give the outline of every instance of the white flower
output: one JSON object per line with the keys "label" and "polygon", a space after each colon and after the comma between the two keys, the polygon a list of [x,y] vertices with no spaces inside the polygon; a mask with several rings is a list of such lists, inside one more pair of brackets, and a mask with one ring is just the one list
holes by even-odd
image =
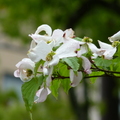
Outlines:
{"label": "white flower", "polygon": [[[59,29],[54,30],[52,34],[52,30],[50,26],[46,24],[42,24],[44,25],[39,26],[34,34],[28,35],[37,43],[39,43],[41,41],[46,41],[44,42],[49,43],[53,42],[52,45],[54,42],[54,46],[59,46],[61,42],[62,44],[63,40],[63,31]],[[39,34],[41,32],[43,31],[47,34],[43,35]]]}
{"label": "white flower", "polygon": [[70,77],[71,85],[72,87],[76,87],[80,82],[81,81],[83,76],[82,77],[82,72],[77,72],[77,73],[76,75],[72,69],[70,69]]}
{"label": "white flower", "polygon": [[43,87],[39,89],[36,94],[37,98],[34,102],[36,103],[43,102],[45,101],[47,97],[51,92],[49,89],[50,88],[45,88]]}
{"label": "white flower", "polygon": [[113,36],[107,38],[111,41],[109,42],[119,41],[120,39],[120,31],[118,31],[118,32],[113,35]]}
{"label": "white flower", "polygon": [[50,66],[52,65],[56,65],[59,61],[59,59],[67,57],[73,57],[78,55],[75,53],[76,49],[78,49],[79,45],[77,41],[73,40],[70,41],[68,41],[61,45],[56,51],[52,51],[52,50],[51,46],[43,41],[39,42],[35,47],[30,49],[28,53],[29,58],[33,61],[36,62],[40,61],[41,59],[47,62],[49,66],[50,64]]}
{"label": "white flower", "polygon": [[27,82],[31,80],[34,76],[33,73],[34,75],[34,70],[35,64],[32,60],[31,62],[31,59],[27,58],[23,58],[25,59],[21,59],[23,60],[19,62],[16,64],[16,66],[18,69],[14,72],[14,76],[16,77],[20,77],[20,78],[23,82]]}
{"label": "white flower", "polygon": [[83,54],[89,52],[89,48],[93,54],[94,58],[96,54],[97,53],[101,50],[99,49],[92,43],[91,44],[92,41],[93,40],[87,37],[85,37],[84,36],[83,41],[80,42],[81,46],[80,49],[77,54],[78,54],[78,58],[79,57]]}
{"label": "white flower", "polygon": [[[112,59],[112,58],[116,51],[117,50],[115,46],[114,48],[112,45],[99,41],[98,42],[99,44],[102,52],[98,53],[99,56],[102,56],[106,59]],[[101,55],[101,53],[102,53],[102,54]]]}

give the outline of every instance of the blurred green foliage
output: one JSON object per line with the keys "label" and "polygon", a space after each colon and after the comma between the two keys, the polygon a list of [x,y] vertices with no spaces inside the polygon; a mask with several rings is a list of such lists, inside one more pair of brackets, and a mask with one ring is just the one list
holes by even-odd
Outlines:
{"label": "blurred green foliage", "polygon": [[[34,105],[33,110],[33,120],[71,120],[75,119],[75,118],[74,114],[73,114],[69,104],[68,99],[64,93],[62,93],[60,98],[57,100],[53,97],[52,96],[48,96],[48,98],[45,102],[37,104]],[[9,92],[0,93],[0,120],[30,120],[30,117],[28,112],[27,112],[23,102],[21,102],[17,96],[17,94],[13,91],[7,91]]]}
{"label": "blurred green foliage", "polygon": [[120,0],[73,0],[56,0],[58,1],[52,0],[46,0],[48,1],[42,0],[12,0],[1,0],[0,3],[0,26],[3,32],[10,36],[19,38],[25,43],[29,43],[30,39],[27,34],[33,33],[39,25],[44,24],[48,24],[54,29],[59,28],[64,30],[66,27],[70,27],[72,26],[75,31],[77,36],[81,37],[88,36],[92,38],[96,41],[98,39],[102,39],[100,40],[104,41],[108,38],[107,37],[112,35],[118,31],[119,29],[119,20],[120,18],[118,9],[119,7]]}

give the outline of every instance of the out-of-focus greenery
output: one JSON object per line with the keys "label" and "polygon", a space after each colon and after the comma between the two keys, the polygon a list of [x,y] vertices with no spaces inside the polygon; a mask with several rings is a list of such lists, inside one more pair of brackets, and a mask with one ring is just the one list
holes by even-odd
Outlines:
{"label": "out-of-focus greenery", "polygon": [[0,1],[0,26],[2,26],[2,30],[9,35],[14,37],[18,37],[22,39],[25,43],[26,41],[27,43],[28,37],[27,35],[35,31],[38,26],[42,24],[49,24],[51,27],[56,28],[61,27],[59,28],[64,28],[65,24],[66,25],[67,20],[66,18],[71,15],[70,14],[74,12],[73,10],[75,10],[79,4],[79,0],[74,1],[72,0],[63,0],[65,1],[57,0],[58,1],[52,0],[46,0],[48,1],[42,0],[4,0]]}
{"label": "out-of-focus greenery", "polygon": [[27,34],[33,33],[39,25],[44,24],[48,24],[54,29],[59,28],[64,30],[67,27],[72,27],[75,31],[77,36],[81,37],[86,36],[88,36],[92,38],[96,41],[97,39],[101,39],[103,42],[109,36],[114,34],[115,33],[119,30],[119,18],[120,20],[119,12],[119,8],[120,0],[68,0],[56,0],[58,1],[52,0],[46,0],[48,1],[42,0],[1,0],[0,3],[0,27],[4,33],[5,33],[13,37],[15,37],[19,38],[25,43],[26,43],[31,40],[30,39]]}
{"label": "out-of-focus greenery", "polygon": [[[37,104],[34,105],[33,110],[33,119],[36,120],[71,120],[75,119],[75,118],[74,114],[73,114],[69,104],[68,100],[66,96],[62,95],[63,96],[67,99],[61,98],[61,97],[57,100],[53,97],[52,96],[48,96],[48,98],[45,102]],[[0,93],[0,120],[30,120],[30,117],[28,112],[27,112],[23,102],[19,101],[19,100],[16,93],[13,91],[7,91],[9,92]]]}

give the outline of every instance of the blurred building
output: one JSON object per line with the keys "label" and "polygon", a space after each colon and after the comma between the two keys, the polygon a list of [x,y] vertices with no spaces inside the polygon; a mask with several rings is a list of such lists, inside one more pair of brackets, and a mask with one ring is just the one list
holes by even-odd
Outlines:
{"label": "blurred building", "polygon": [[13,90],[15,90],[18,94],[19,92],[18,96],[21,97],[21,88],[22,82],[19,78],[15,78],[13,74],[14,74],[15,69],[16,71],[16,67],[15,65],[24,58],[28,56],[26,54],[28,49],[17,40],[15,41],[16,40],[11,40],[5,36],[1,35],[0,36],[1,36],[0,41],[0,80],[1,78],[0,83],[0,89],[4,91]]}

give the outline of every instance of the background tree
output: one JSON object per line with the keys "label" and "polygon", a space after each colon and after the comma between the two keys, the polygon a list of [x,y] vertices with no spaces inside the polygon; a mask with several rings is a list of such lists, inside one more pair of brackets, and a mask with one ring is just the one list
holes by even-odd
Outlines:
{"label": "background tree", "polygon": [[[8,36],[11,36],[11,41],[14,36],[14,38],[18,38],[24,43],[29,43],[30,39],[27,35],[34,32],[38,26],[45,23],[50,25],[53,29],[55,28],[59,28],[63,29],[70,28],[70,27],[74,29],[76,33],[76,36],[83,37],[87,35],[89,37],[93,38],[95,44],[98,39],[98,38],[102,41],[107,42],[107,37],[112,35],[118,31],[120,30],[119,23],[120,25],[120,0],[66,0],[56,0],[58,1],[52,0],[23,0],[1,0],[0,3],[0,26],[1,32]],[[87,95],[88,87],[85,87],[85,97],[86,95],[85,105],[83,108],[77,102],[75,98],[74,89],[70,89],[70,97],[71,103],[75,111],[78,120],[79,119],[80,120],[84,115],[84,114],[88,112],[89,104],[88,98]],[[116,82],[114,85],[113,83],[115,80],[111,78],[108,79],[104,78],[102,82],[103,84],[103,91],[102,96],[106,99],[107,103],[113,100],[114,95],[110,94],[112,93],[111,89],[112,88],[116,88]],[[114,111],[115,110],[117,111],[111,113],[110,109],[107,113],[105,119],[103,116],[103,120],[114,120],[112,119],[118,120],[118,94],[117,94],[116,99],[113,103],[115,104],[114,109],[111,103],[106,107],[110,108]],[[88,119],[87,115],[84,119],[84,120]],[[84,85],[87,86],[87,84],[85,81]],[[83,111],[83,116],[82,115],[81,111]],[[118,93],[118,89],[116,90],[117,92],[116,93]],[[74,103],[73,100],[73,96],[74,98]],[[111,88],[110,87],[106,86],[111,86]],[[107,97],[105,96],[110,95]]]}

